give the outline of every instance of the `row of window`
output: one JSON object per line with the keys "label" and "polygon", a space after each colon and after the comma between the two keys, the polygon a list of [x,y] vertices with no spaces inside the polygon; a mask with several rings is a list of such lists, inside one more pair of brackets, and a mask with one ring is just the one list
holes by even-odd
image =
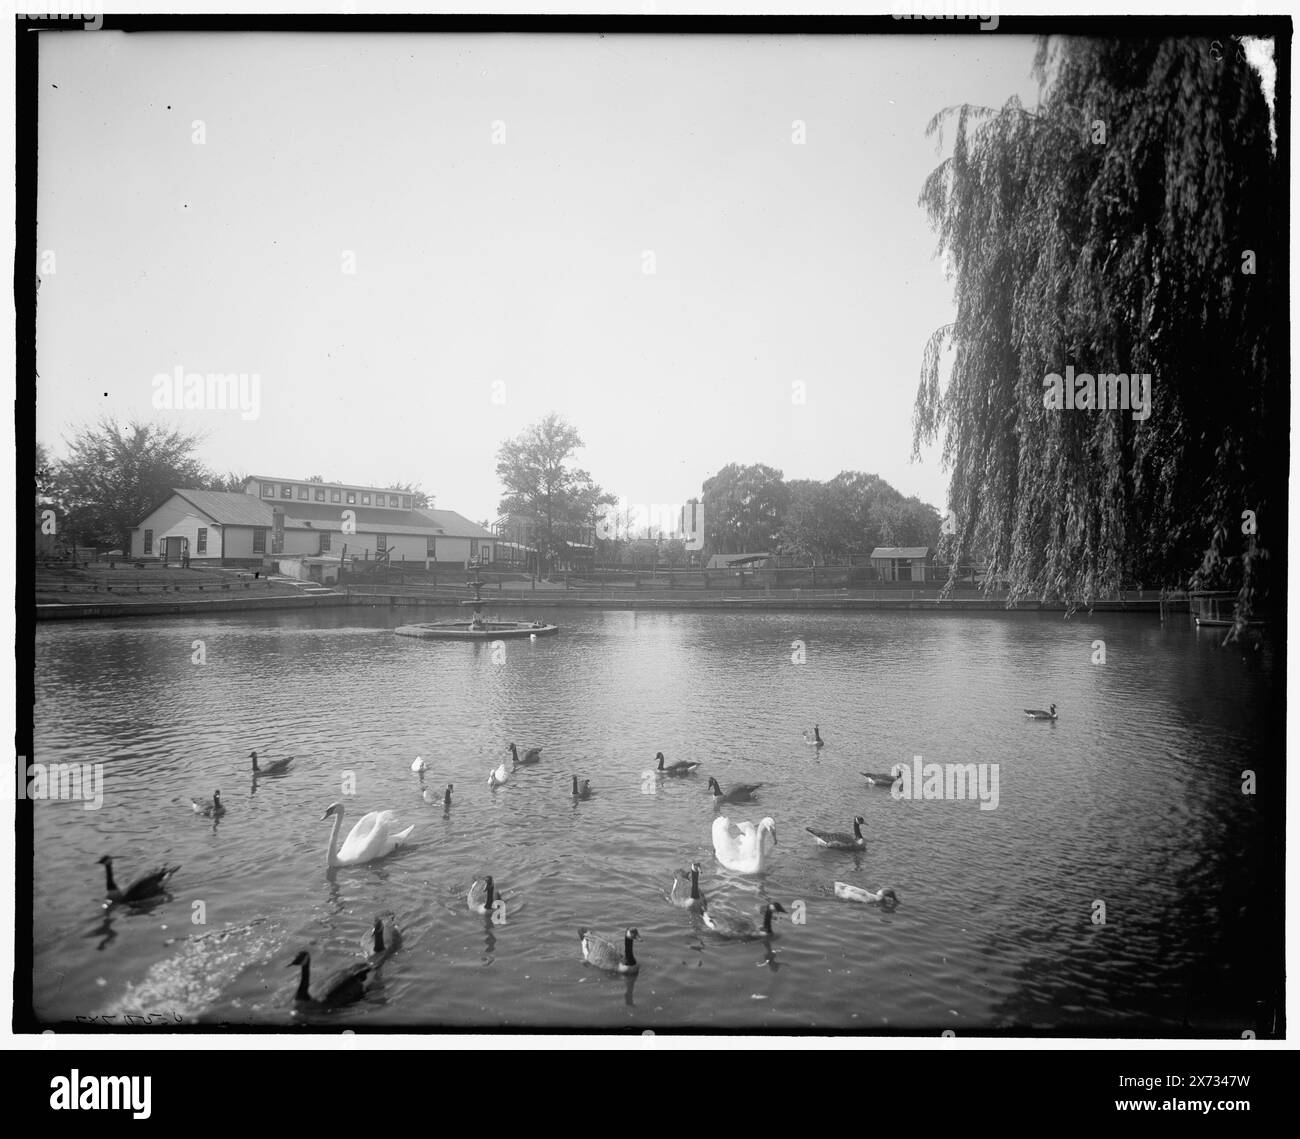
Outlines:
{"label": "row of window", "polygon": [[[279,495],[280,499],[295,499],[306,501],[326,502],[328,492],[328,502],[337,504],[345,502],[349,505],[358,505],[358,492],[321,487],[311,487],[298,484],[279,484]],[[373,506],[407,509],[412,509],[412,496],[392,494],[388,495],[377,493],[373,495]],[[277,495],[277,483],[261,483],[261,496],[265,499],[275,499]],[[372,506],[372,495],[368,492],[360,492],[360,506]]]}
{"label": "row of window", "polygon": [[[253,542],[252,549],[254,553],[265,553],[267,532],[265,528],[253,529]],[[197,530],[196,553],[202,555],[207,553],[208,539],[208,528],[201,527]],[[153,552],[154,534],[153,529],[145,529],[143,535],[143,553],[150,556]],[[331,551],[331,531],[320,531],[320,553]],[[426,557],[436,558],[436,537],[426,536]],[[379,533],[376,537],[377,552],[384,552],[387,548],[387,536]],[[479,556],[479,540],[470,540],[470,557]],[[484,550],[491,548],[484,543]]]}

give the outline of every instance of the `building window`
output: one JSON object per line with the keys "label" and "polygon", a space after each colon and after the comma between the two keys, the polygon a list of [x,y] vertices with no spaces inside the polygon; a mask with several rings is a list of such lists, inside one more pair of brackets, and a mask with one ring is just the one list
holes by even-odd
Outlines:
{"label": "building window", "polygon": [[261,495],[265,498],[274,498],[275,494],[275,486],[271,483],[261,483]]}
{"label": "building window", "polygon": [[401,502],[402,508],[408,510],[412,508],[412,497],[408,495],[406,496],[402,496]]}
{"label": "building window", "polygon": [[436,559],[436,538],[430,535],[426,540],[426,556],[432,559]]}
{"label": "building window", "polygon": [[291,484],[283,484],[281,491],[281,499],[291,499],[293,496],[293,488]]}
{"label": "building window", "polygon": [[265,528],[256,528],[253,532],[253,553],[265,554],[266,550],[266,536],[267,532]]}
{"label": "building window", "polygon": [[331,532],[325,531],[320,534],[320,552],[323,553],[330,551],[331,547]]}
{"label": "building window", "polygon": [[154,531],[151,529],[144,529],[144,538],[143,553],[147,555],[152,554],[153,550],[153,541]]}
{"label": "building window", "polygon": [[479,544],[477,540],[471,538],[469,545],[469,554],[471,559],[477,558],[479,554]]}
{"label": "building window", "polygon": [[201,555],[207,553],[207,545],[208,529],[200,527],[197,531],[197,539],[196,548],[197,554]]}
{"label": "building window", "polygon": [[371,505],[371,496],[367,493],[363,493],[361,497],[361,504],[367,506]]}
{"label": "building window", "polygon": [[349,505],[353,505],[356,504],[356,492],[347,491],[347,496],[346,500]]}
{"label": "building window", "polygon": [[338,490],[330,490],[330,502],[335,503],[341,502],[341,492]]}
{"label": "building window", "polygon": [[298,488],[298,498],[301,500],[309,500],[310,496],[310,489],[306,486]]}
{"label": "building window", "polygon": [[314,495],[315,501],[320,502],[324,502],[326,499],[326,494],[324,488],[316,488]]}
{"label": "building window", "polygon": [[377,552],[381,554],[385,552],[387,548],[387,536],[383,534],[379,534],[377,537]]}
{"label": "building window", "polygon": [[399,497],[395,495],[389,495],[389,506],[396,509],[399,505]]}

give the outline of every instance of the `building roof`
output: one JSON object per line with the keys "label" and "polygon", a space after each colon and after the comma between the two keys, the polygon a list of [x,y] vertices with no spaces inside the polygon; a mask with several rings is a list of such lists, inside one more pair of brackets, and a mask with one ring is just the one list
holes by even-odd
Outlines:
{"label": "building roof", "polygon": [[270,506],[251,496],[241,493],[219,492],[174,488],[173,493],[182,498],[219,525],[238,525],[256,527],[268,527],[273,524]]}
{"label": "building roof", "polygon": [[420,492],[400,490],[390,487],[380,487],[340,482],[315,482],[302,478],[284,478],[253,474],[246,477],[244,485],[252,481],[300,486],[319,487],[343,490],[412,496]]}
{"label": "building roof", "polygon": [[706,567],[708,569],[724,569],[734,566],[751,566],[758,562],[768,560],[773,556],[769,553],[743,553],[739,554],[716,554],[711,557]]}
{"label": "building roof", "polygon": [[918,547],[876,547],[870,554],[871,559],[914,559],[928,557],[930,550],[928,546]]}

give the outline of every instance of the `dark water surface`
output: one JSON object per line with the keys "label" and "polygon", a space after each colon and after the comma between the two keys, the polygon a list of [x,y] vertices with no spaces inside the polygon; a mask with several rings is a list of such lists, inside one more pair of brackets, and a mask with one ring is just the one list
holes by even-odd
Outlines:
{"label": "dark water surface", "polygon": [[[34,993],[37,1016],[51,1022],[96,1013],[165,1014],[184,1021],[289,1024],[297,971],[285,966],[301,947],[312,951],[315,976],[358,958],[373,914],[393,909],[405,941],[361,1005],[319,1018],[330,1025],[631,1027],[1082,1032],[1239,1036],[1258,1016],[1262,827],[1257,798],[1241,794],[1241,771],[1281,772],[1266,731],[1278,668],[1269,650],[1245,658],[1205,632],[1143,616],[595,612],[539,609],[532,615],[559,623],[559,636],[503,645],[419,641],[390,635],[412,612],[354,611],[44,624],[36,630],[36,761],[104,763],[103,808],[64,802],[35,803]],[[756,910],[763,899],[803,903],[803,925],[779,919],[772,942],[726,943],[664,898],[675,867],[700,860],[704,892]],[[764,783],[758,803],[723,811],[736,819],[775,818],[779,842],[769,873],[753,879],[724,869],[713,856],[706,778]],[[998,764],[997,809],[969,801],[898,801],[860,777],[920,754],[925,762]],[[345,832],[366,810],[395,809],[416,829],[403,850],[374,864],[327,871],[325,806],[346,804]],[[171,898],[148,910],[102,909],[104,852],[126,880],[164,860],[181,863]],[[609,933],[638,926],[641,973],[634,981],[601,973],[580,960],[578,926]],[[487,872],[518,901],[498,926],[466,910],[465,889]],[[485,779],[510,742],[543,746],[543,762],[492,792]],[[867,817],[865,853],[820,850],[803,827],[848,829],[855,813]],[[898,891],[895,910],[835,899],[834,880]],[[251,783],[249,750],[298,757],[290,776]],[[451,811],[425,804],[409,764],[418,753],[431,765],[424,786],[456,786]],[[643,779],[656,751],[704,765],[691,779]],[[220,787],[230,811],[217,825],[193,815],[189,800]],[[574,806],[570,774],[591,778],[595,797]],[[1028,722],[1021,708],[1059,705],[1059,722]],[[828,744],[819,754],[801,740],[817,721]],[[1094,639],[1105,640],[1106,664],[1092,664]],[[192,664],[193,641],[203,640],[207,664]]]}

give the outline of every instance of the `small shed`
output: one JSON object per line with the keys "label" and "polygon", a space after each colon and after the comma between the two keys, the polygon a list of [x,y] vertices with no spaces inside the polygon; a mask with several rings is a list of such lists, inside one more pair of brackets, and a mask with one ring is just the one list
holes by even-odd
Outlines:
{"label": "small shed", "polygon": [[871,552],[870,559],[871,565],[876,571],[881,581],[923,582],[926,578],[926,568],[930,563],[932,555],[929,546],[919,547],[877,547]]}

